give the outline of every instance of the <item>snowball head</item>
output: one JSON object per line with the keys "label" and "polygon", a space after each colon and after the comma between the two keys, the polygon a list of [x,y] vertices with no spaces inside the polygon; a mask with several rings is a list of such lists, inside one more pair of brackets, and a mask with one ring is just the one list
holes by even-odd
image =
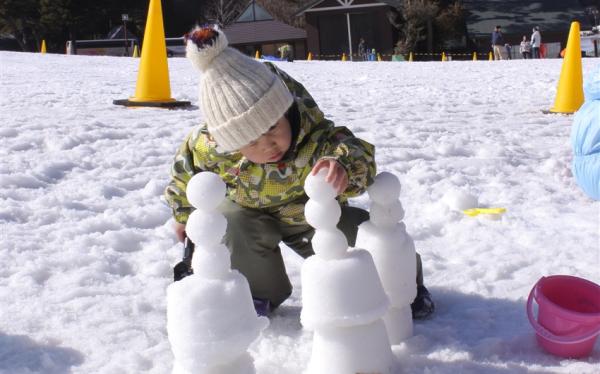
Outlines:
{"label": "snowball head", "polygon": [[327,201],[320,202],[312,199],[309,199],[305,206],[305,217],[308,224],[317,229],[332,229],[336,227],[341,215],[341,208],[337,200],[332,199]]}
{"label": "snowball head", "polygon": [[319,201],[324,201],[328,200],[333,199],[337,196],[337,194],[332,184],[325,181],[326,175],[327,177],[328,169],[321,169],[316,175],[312,175],[312,171],[305,180],[304,188],[307,195],[312,199]]}
{"label": "snowball head", "polygon": [[382,172],[377,175],[373,184],[367,190],[371,200],[377,203],[384,205],[398,200],[401,192],[401,185],[399,179],[394,174],[387,172]]}
{"label": "snowball head", "polygon": [[311,241],[314,252],[322,258],[328,260],[342,258],[348,249],[348,243],[344,234],[336,228],[331,229],[324,229],[316,230],[314,235]]}
{"label": "snowball head", "polygon": [[189,203],[197,209],[208,211],[213,210],[224,200],[226,192],[226,188],[225,184],[217,174],[210,172],[202,172],[193,176],[188,183],[186,190],[186,193]]}
{"label": "snowball head", "polygon": [[217,246],[202,247],[195,251],[192,260],[192,266],[195,275],[197,275],[203,278],[214,279],[223,279],[230,270],[231,266],[230,253],[226,246],[222,244],[215,245]]}
{"label": "snowball head", "polygon": [[207,211],[195,210],[189,217],[186,226],[186,234],[196,246],[215,246],[221,242],[226,232],[227,224],[226,218],[219,211]]}
{"label": "snowball head", "polygon": [[464,191],[458,190],[447,191],[443,198],[443,202],[452,210],[459,211],[478,207],[478,201],[477,197],[470,194]]}
{"label": "snowball head", "polygon": [[400,201],[396,200],[396,201],[386,204],[372,203],[370,209],[370,219],[376,226],[384,228],[392,228],[396,226],[396,224],[404,218],[404,210]]}

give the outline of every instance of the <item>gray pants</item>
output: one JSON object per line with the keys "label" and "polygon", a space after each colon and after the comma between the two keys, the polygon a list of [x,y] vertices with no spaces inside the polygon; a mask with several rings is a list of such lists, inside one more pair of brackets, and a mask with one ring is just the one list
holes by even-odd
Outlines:
{"label": "gray pants", "polygon": [[[251,209],[245,208],[229,200],[225,200],[220,209],[227,219],[228,223],[225,243],[231,252],[231,260],[232,268],[241,272],[247,279],[250,285],[251,293],[254,298],[268,299],[273,307],[278,306],[289,297],[292,291],[292,286],[286,272],[279,243],[283,242],[301,256],[306,258],[314,254],[311,243],[311,239],[314,234],[314,229],[308,225],[292,225],[284,223],[272,216],[257,209]],[[361,223],[369,219],[368,212],[359,208],[347,206],[343,206],[340,220],[337,227],[344,233],[350,246],[354,246],[358,227]],[[417,253],[417,285],[423,285],[423,277],[420,257]]]}

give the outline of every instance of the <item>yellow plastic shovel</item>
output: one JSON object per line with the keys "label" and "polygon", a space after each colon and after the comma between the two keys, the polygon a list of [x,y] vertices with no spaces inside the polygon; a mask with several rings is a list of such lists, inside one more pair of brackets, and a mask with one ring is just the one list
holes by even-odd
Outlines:
{"label": "yellow plastic shovel", "polygon": [[463,213],[469,216],[474,217],[480,214],[500,215],[506,212],[506,208],[471,208],[473,209],[469,209],[463,210]]}

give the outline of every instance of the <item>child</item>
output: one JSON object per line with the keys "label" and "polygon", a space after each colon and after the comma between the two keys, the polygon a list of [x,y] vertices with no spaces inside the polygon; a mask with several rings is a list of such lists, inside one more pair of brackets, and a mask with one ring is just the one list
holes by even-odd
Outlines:
{"label": "child", "polygon": [[[327,180],[338,191],[342,212],[338,227],[346,236],[350,245],[355,243],[358,224],[368,219],[367,211],[347,205],[347,198],[362,194],[373,181],[376,171],[373,145],[355,137],[346,127],[337,127],[325,118],[313,99],[302,85],[270,63],[263,64],[227,46],[225,34],[216,27],[195,28],[187,37],[187,56],[202,72],[200,101],[206,124],[193,130],[178,150],[172,170],[172,180],[165,193],[174,215],[176,235],[181,242],[185,235],[185,224],[192,209],[185,196],[186,184],[195,173],[209,171],[219,174],[227,186],[227,199],[220,209],[229,222],[224,241],[231,252],[231,265],[247,277],[258,313],[265,315],[278,306],[291,294],[292,288],[285,269],[279,246],[283,242],[304,258],[314,254],[310,242],[314,229],[306,223],[303,212],[307,197],[302,186],[308,174],[327,168]],[[421,293],[421,315],[429,315],[434,309],[427,289]]]}

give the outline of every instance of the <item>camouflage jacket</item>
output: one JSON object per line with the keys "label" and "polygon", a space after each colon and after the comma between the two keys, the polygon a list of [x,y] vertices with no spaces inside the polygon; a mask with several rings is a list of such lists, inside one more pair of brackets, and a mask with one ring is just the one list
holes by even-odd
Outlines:
{"label": "camouflage jacket", "polygon": [[344,204],[348,197],[360,195],[373,181],[376,171],[374,159],[374,146],[356,137],[345,127],[335,127],[332,121],[326,119],[311,96],[302,85],[270,63],[265,64],[282,79],[292,94],[299,113],[296,133],[289,150],[279,162],[259,164],[250,161],[238,152],[219,152],[216,144],[209,134],[205,124],[194,128],[177,151],[171,173],[172,179],[165,192],[166,199],[173,211],[175,220],[180,223],[186,223],[192,208],[187,200],[185,192],[187,183],[194,174],[204,171],[210,171],[218,174],[227,185],[227,198],[244,207],[258,209],[273,215],[284,222],[292,224],[305,224],[303,209],[307,198],[302,185],[314,165],[320,158],[334,158],[347,170],[349,181],[348,189],[338,198]]}

